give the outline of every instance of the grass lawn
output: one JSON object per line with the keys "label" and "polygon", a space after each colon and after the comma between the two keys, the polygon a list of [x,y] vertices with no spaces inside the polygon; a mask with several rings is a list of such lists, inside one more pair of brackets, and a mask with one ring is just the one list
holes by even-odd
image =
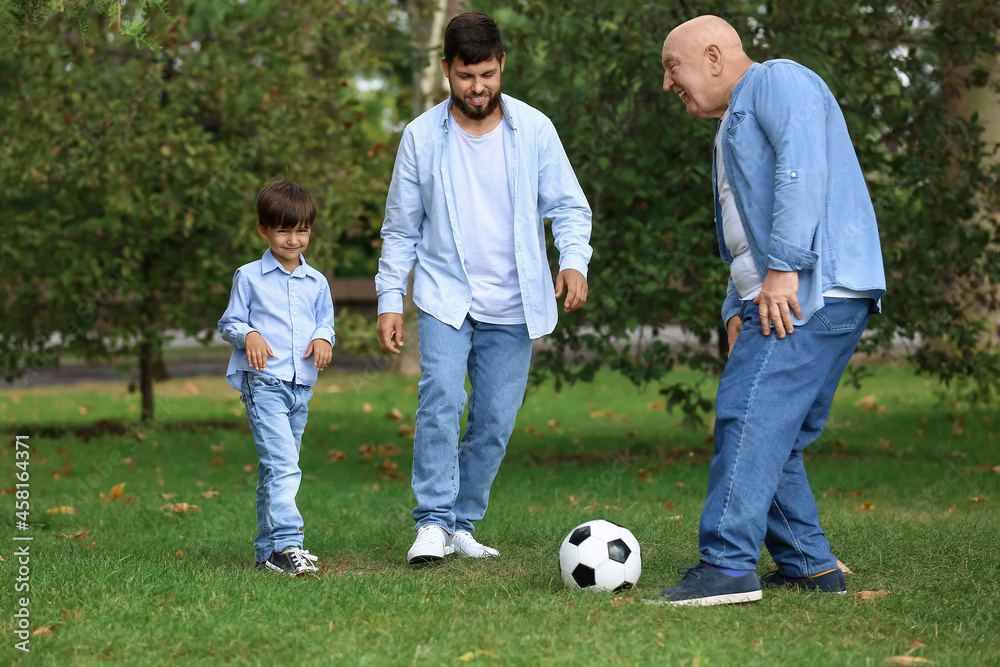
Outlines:
{"label": "grass lawn", "polygon": [[[4,609],[0,663],[40,665],[359,664],[604,665],[881,665],[894,655],[959,666],[1000,664],[1000,487],[997,413],[939,402],[932,382],[887,365],[857,390],[841,387],[826,433],[807,452],[807,466],[828,536],[838,557],[851,569],[847,596],[766,590],[761,603],[707,608],[667,608],[642,605],[641,597],[677,582],[676,568],[696,564],[698,519],[704,501],[711,448],[707,428],[695,433],[679,427],[680,415],[665,413],[654,390],[641,393],[611,373],[557,394],[548,386],[530,391],[477,536],[503,555],[492,561],[449,560],[414,570],[404,560],[413,537],[409,475],[412,440],[407,434],[416,406],[415,380],[384,374],[324,375],[317,388],[301,456],[304,476],[298,504],[306,523],[306,545],[326,566],[320,576],[294,579],[253,569],[255,454],[237,394],[219,377],[157,384],[157,420],[138,429],[139,398],[120,384],[1,390],[0,419],[9,438],[1,459],[3,486],[15,484],[15,435],[30,435],[30,531],[9,530],[0,550]],[[557,563],[558,545],[574,525],[603,517],[629,527],[642,545],[643,573],[638,589],[617,596],[573,593],[562,588]],[[30,598],[31,654],[16,650],[13,615],[20,597]],[[30,593],[15,592],[18,562],[13,550],[30,543]],[[199,507],[180,514],[165,506],[181,502]],[[14,495],[3,501],[13,527]],[[122,498],[101,501],[123,482]],[[11,541],[14,532],[34,537],[31,543]],[[46,511],[71,506],[72,514]]]}

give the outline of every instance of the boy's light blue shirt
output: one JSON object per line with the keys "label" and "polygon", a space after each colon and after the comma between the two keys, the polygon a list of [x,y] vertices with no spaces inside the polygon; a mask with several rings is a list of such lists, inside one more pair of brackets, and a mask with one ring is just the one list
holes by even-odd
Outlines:
{"label": "boy's light blue shirt", "polygon": [[[886,288],[882,255],[873,205],[841,109],[824,81],[812,71],[787,59],[752,64],[732,92],[729,117],[721,129],[723,163],[757,270],[765,278],[769,269],[799,272],[798,300],[804,316],[801,320],[793,316],[793,324],[802,324],[824,305],[823,293],[836,286],[867,293],[878,302]],[[719,157],[713,153],[713,183],[720,254],[728,264],[733,259],[724,240],[715,164]],[[723,323],[739,312],[740,298],[730,277],[728,293],[722,309]]]}
{"label": "boy's light blue shirt", "polygon": [[234,347],[227,372],[227,380],[234,389],[240,391],[242,372],[254,370],[246,360],[245,337],[254,330],[261,334],[275,356],[267,358],[267,365],[262,372],[299,385],[314,386],[318,377],[313,357],[303,358],[312,340],[323,339],[333,345],[335,341],[333,303],[328,281],[323,274],[309,266],[302,256],[300,266],[290,273],[282,266],[268,248],[260,260],[242,266],[235,273],[228,307],[218,325],[223,338]]}
{"label": "boy's light blue shirt", "polygon": [[[469,312],[471,296],[453,187],[449,141],[450,97],[410,122],[404,130],[394,166],[382,230],[383,247],[375,280],[379,314],[387,312],[401,313],[410,269],[414,270],[414,302],[421,310],[458,329]],[[591,211],[552,122],[543,113],[505,94],[501,96],[507,184],[510,189],[514,212],[514,251],[528,334],[534,339],[552,332],[558,317],[553,281],[547,258],[544,220],[550,220],[559,258],[559,270],[576,269],[586,277],[590,257]]]}

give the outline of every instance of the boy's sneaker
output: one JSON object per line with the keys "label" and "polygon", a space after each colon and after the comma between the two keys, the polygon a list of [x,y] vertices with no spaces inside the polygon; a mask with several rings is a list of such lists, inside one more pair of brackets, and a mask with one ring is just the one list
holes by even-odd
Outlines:
{"label": "boy's sneaker", "polygon": [[319,558],[300,547],[290,546],[279,552],[273,552],[263,564],[265,568],[291,576],[296,576],[308,573],[314,573],[319,570],[314,564]]}
{"label": "boy's sneaker", "polygon": [[448,534],[441,526],[434,524],[427,524],[418,528],[416,538],[407,555],[408,564],[416,564],[439,560],[443,559],[446,553],[453,553],[452,549],[448,542]]}
{"label": "boy's sneaker", "polygon": [[677,570],[685,575],[677,585],[645,598],[647,604],[706,606],[741,603],[762,600],[761,582],[754,570],[740,577],[733,577],[726,575],[710,564],[702,562],[696,566]]}
{"label": "boy's sneaker", "polygon": [[843,572],[839,569],[834,569],[823,573],[809,577],[790,577],[782,574],[776,570],[765,575],[760,578],[762,584],[766,586],[795,588],[842,594],[846,594],[846,584]]}
{"label": "boy's sneaker", "polygon": [[500,555],[498,550],[484,545],[480,543],[467,531],[456,531],[449,539],[450,544],[453,548],[455,553],[461,557],[482,558],[496,557]]}

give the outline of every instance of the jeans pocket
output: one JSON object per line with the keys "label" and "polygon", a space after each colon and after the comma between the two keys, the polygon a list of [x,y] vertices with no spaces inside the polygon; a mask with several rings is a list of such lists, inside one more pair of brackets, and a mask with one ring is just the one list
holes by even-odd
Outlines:
{"label": "jeans pocket", "polygon": [[273,389],[281,386],[282,382],[279,378],[263,373],[246,371],[247,377],[247,385],[251,391],[261,389]]}
{"label": "jeans pocket", "polygon": [[826,298],[824,307],[817,311],[814,315],[820,321],[831,331],[853,331],[871,311],[873,300],[869,298]]}

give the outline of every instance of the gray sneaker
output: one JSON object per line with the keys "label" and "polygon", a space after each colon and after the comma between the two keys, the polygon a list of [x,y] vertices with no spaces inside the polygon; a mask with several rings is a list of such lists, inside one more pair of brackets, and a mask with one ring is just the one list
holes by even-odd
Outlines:
{"label": "gray sneaker", "polygon": [[279,552],[273,552],[268,559],[261,564],[267,569],[291,576],[297,576],[309,573],[314,573],[319,570],[314,564],[319,558],[298,546],[290,546]]}

